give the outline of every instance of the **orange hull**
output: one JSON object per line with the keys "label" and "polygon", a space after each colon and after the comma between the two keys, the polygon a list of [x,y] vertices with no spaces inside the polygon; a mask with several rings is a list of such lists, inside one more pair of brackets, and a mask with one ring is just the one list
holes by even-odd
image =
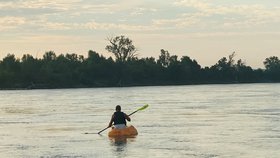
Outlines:
{"label": "orange hull", "polygon": [[129,126],[123,129],[116,129],[112,128],[110,132],[108,134],[109,137],[113,137],[128,136],[134,136],[138,134],[138,133],[135,127],[131,125],[132,126]]}

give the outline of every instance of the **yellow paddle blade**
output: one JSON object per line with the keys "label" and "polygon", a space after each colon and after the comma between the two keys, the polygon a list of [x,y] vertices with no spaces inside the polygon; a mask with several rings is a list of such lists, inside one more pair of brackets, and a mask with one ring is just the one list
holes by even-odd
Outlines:
{"label": "yellow paddle blade", "polygon": [[149,105],[147,104],[137,110],[138,111],[146,109]]}

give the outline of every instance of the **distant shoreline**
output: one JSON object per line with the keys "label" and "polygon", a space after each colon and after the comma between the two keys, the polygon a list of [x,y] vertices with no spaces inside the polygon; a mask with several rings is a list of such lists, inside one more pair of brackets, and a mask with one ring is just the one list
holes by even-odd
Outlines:
{"label": "distant shoreline", "polygon": [[90,88],[119,88],[136,87],[148,87],[165,86],[180,86],[197,85],[227,85],[244,84],[279,84],[280,82],[222,82],[214,82],[212,83],[202,83],[184,84],[140,84],[131,85],[113,86],[94,86],[90,87],[86,86],[82,86],[64,87],[37,87],[19,88],[0,88],[0,91],[9,90],[43,90],[60,89],[73,89]]}
{"label": "distant shoreline", "polygon": [[255,83],[276,83],[280,82],[280,60],[275,56],[268,58],[264,62],[266,69],[253,69],[245,64],[241,59],[236,62],[233,58],[235,53],[230,55],[228,59],[225,57],[221,58],[216,64],[210,67],[206,67],[202,68],[197,61],[187,56],[178,59],[176,55],[170,55],[166,50],[161,50],[161,54],[158,60],[152,57],[139,59],[137,57],[124,60],[115,60],[111,57],[107,58],[93,51],[89,51],[87,58],[73,54],[69,54],[56,56],[54,52],[46,52],[43,59],[35,58],[28,54],[23,56],[21,60],[17,59],[14,55],[10,54],[0,62],[0,90],[18,90],[41,89],[83,88],[119,87],[146,86],[159,86],[182,85],[222,84]]}

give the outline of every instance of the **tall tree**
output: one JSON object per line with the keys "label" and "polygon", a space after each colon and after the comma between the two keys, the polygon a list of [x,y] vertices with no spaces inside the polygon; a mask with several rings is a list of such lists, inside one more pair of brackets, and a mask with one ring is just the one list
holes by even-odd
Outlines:
{"label": "tall tree", "polygon": [[214,78],[215,78],[220,81],[231,82],[236,80],[236,69],[234,64],[234,60],[235,52],[234,52],[229,56],[228,60],[226,57],[221,58],[213,67],[212,65],[210,69],[214,72],[211,73],[214,74]]}
{"label": "tall tree", "polygon": [[48,62],[52,61],[56,59],[56,55],[54,51],[47,51],[49,52],[45,52],[45,54],[43,56],[43,60]]}
{"label": "tall tree", "polygon": [[15,58],[15,55],[11,54],[8,54],[7,56],[3,58],[3,59],[0,63],[0,87],[14,87],[16,83],[17,85],[19,80],[20,82],[19,74],[21,70],[20,67],[20,60]]}
{"label": "tall tree", "polygon": [[280,81],[280,61],[278,57],[276,56],[271,56],[273,57],[266,58],[264,62],[265,67],[266,69],[265,71],[270,81],[271,80],[276,81]]}
{"label": "tall tree", "polygon": [[280,68],[280,61],[278,57],[276,56],[271,56],[273,57],[266,58],[264,62],[263,62],[267,71],[274,71],[272,70],[276,69]]}
{"label": "tall tree", "polygon": [[24,54],[22,58],[21,59],[21,66],[22,82],[26,84],[34,84],[36,81],[39,75],[38,75],[41,68],[41,64],[40,64],[38,59],[33,58],[33,56],[29,54]]}
{"label": "tall tree", "polygon": [[170,63],[170,55],[168,51],[163,49],[159,50],[161,51],[161,53],[158,60],[157,59],[157,63],[164,67],[168,67]]}
{"label": "tall tree", "polygon": [[105,49],[110,52],[113,53],[116,58],[116,61],[120,62],[124,62],[131,58],[137,57],[136,56],[136,48],[133,44],[132,40],[122,35],[121,36],[117,36],[113,38],[108,38],[108,40],[110,43],[111,44],[107,45]]}

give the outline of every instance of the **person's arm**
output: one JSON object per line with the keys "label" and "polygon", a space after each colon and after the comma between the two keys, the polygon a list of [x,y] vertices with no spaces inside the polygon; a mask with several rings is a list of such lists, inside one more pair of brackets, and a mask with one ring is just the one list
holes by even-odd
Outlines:
{"label": "person's arm", "polygon": [[130,117],[126,114],[125,115],[126,121],[127,119],[130,123],[131,120]]}
{"label": "person's arm", "polygon": [[113,114],[109,123],[108,127],[111,127],[114,119],[114,114]]}

